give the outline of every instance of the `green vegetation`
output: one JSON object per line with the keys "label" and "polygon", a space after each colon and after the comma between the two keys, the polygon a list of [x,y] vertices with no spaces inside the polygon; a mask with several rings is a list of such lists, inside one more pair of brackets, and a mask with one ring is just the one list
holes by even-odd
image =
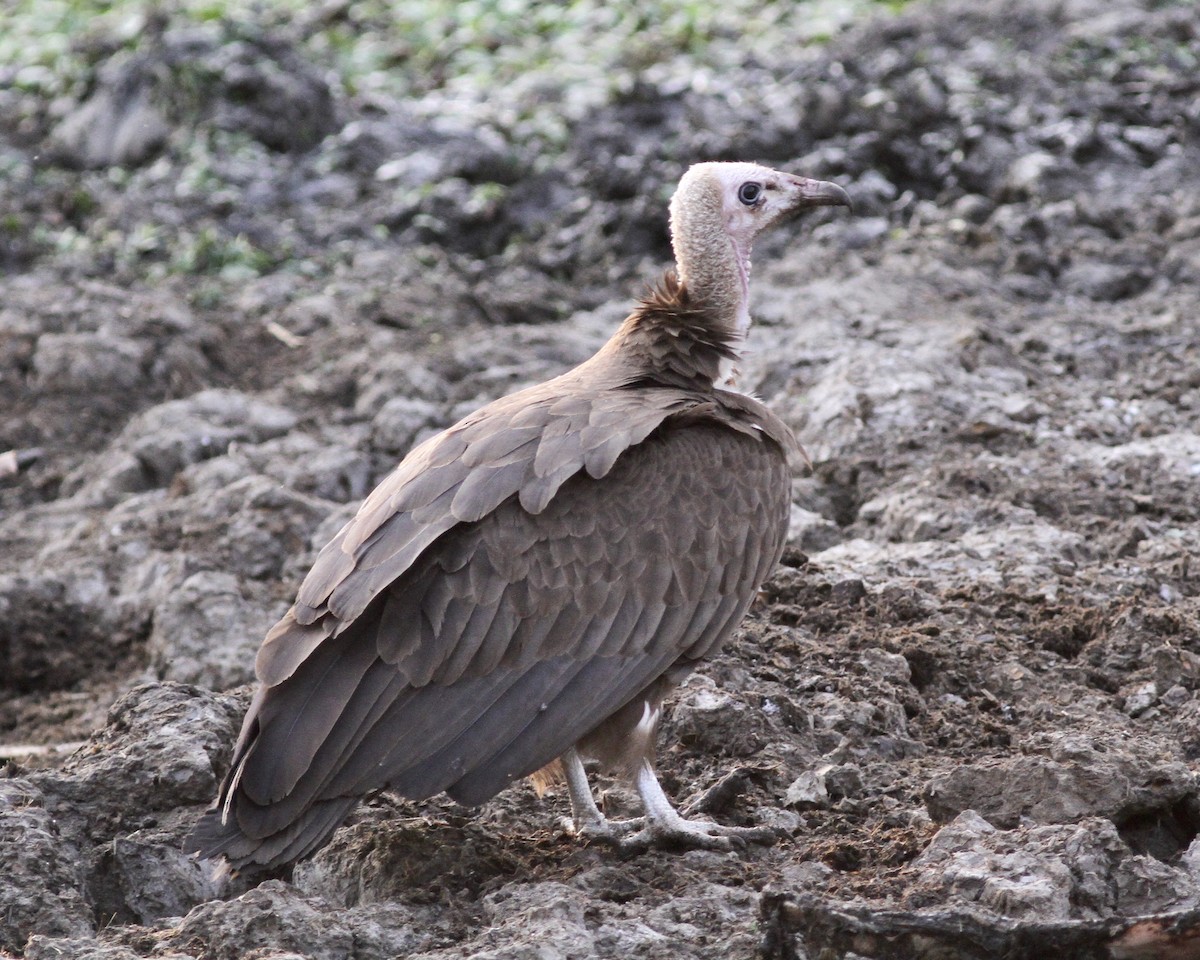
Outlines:
{"label": "green vegetation", "polygon": [[695,67],[717,68],[751,48],[760,56],[781,55],[800,39],[819,40],[872,7],[900,8],[906,0],[672,0],[648,4],[627,0],[575,0],[558,4],[535,0],[355,0],[315,6],[305,0],[215,0],[8,0],[0,33],[0,67],[12,67],[17,87],[46,95],[61,95],[88,78],[95,56],[138,46],[153,21],[291,29],[299,33],[311,53],[334,68],[349,92],[385,89],[392,93],[417,95],[438,89],[477,96],[481,79],[492,94],[508,83],[527,87],[533,78],[552,79],[557,87],[578,79],[593,81],[612,69],[646,69],[684,54]]}
{"label": "green vegetation", "polygon": [[385,86],[393,92],[419,94],[441,89],[453,94],[477,95],[479,81],[500,86],[515,84],[524,89],[551,78],[558,87],[582,80],[593,81],[612,70],[645,69],[685,54],[696,67],[718,67],[739,49],[772,47],[775,39],[793,44],[798,34],[826,32],[867,4],[850,0],[797,3],[792,0],[733,0],[720,4],[690,0],[667,0],[654,4],[586,0],[557,4],[520,0],[410,0],[404,3],[366,0],[347,6],[344,17],[312,37],[312,46],[329,50],[338,60],[350,88]]}
{"label": "green vegetation", "polygon": [[[335,0],[322,4],[292,0],[6,0],[0,32],[0,91],[5,91],[4,120],[30,142],[44,142],[68,109],[87,98],[101,69],[148,49],[164,31],[200,30],[221,43],[276,34],[295,44],[343,96],[406,100],[428,115],[452,115],[470,124],[487,124],[547,163],[565,145],[574,120],[633,89],[640,79],[677,87],[719,85],[722,71],[745,62],[749,51],[766,68],[787,73],[805,43],[817,43],[869,8],[901,6],[901,0],[671,0],[648,4],[634,0]],[[0,231],[20,240],[29,256],[50,253],[85,270],[114,268],[126,277],[152,281],[167,274],[198,275],[230,283],[280,268],[297,245],[287,223],[252,242],[229,219],[257,172],[287,165],[243,130],[221,130],[208,123],[218,79],[205,61],[172,61],[169,78],[154,94],[173,130],[160,159],[136,168],[73,172],[33,154],[0,154],[0,205],[9,211]],[[315,176],[337,171],[338,147],[333,138],[298,160]],[[503,201],[507,188],[495,183],[474,184],[469,205],[482,216]],[[49,194],[61,216],[38,221],[30,195]],[[187,211],[181,222],[164,222],[156,205],[164,201]],[[327,265],[339,256],[336,241],[320,256]],[[113,195],[140,198],[140,202],[112,203]],[[373,236],[384,238],[388,229],[372,226]]]}
{"label": "green vegetation", "polygon": [[231,238],[211,227],[205,227],[187,237],[188,242],[175,252],[171,262],[171,271],[188,274],[218,274],[223,280],[242,281],[261,274],[274,265],[274,260],[270,255],[255,246],[243,235],[237,235]]}

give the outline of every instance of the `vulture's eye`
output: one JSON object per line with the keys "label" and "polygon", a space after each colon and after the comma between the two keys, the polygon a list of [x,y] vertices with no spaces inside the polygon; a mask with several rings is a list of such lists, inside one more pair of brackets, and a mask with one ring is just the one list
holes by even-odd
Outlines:
{"label": "vulture's eye", "polygon": [[762,185],[756,182],[746,182],[739,187],[738,196],[740,201],[747,206],[751,206],[755,204],[761,195],[762,191]]}

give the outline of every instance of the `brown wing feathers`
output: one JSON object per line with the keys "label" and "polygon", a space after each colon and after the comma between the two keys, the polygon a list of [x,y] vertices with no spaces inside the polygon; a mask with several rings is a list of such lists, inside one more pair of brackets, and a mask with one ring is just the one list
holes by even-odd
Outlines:
{"label": "brown wing feathers", "polygon": [[[743,534],[747,520],[762,522],[764,512],[786,515],[786,503],[756,503],[763,490],[787,490],[777,446],[715,424],[681,430],[666,427],[613,462],[611,483],[599,483],[577,469],[539,516],[526,512],[512,496],[477,522],[454,525],[427,547],[421,565],[388,580],[358,619],[312,649],[266,699],[244,749],[245,762],[225,829],[209,821],[202,834],[234,861],[281,862],[298,848],[318,847],[356,797],[387,785],[416,798],[444,791],[467,802],[478,802],[550,761],[656,679],[683,655],[706,650],[731,630],[750,601],[745,586],[754,570],[777,559],[777,544],[762,545]],[[750,481],[748,495],[729,487],[726,476],[736,468]],[[585,455],[581,444],[557,448],[575,464]],[[234,832],[265,841],[251,853]],[[364,538],[364,560],[385,538]],[[445,497],[431,483],[421,496]],[[505,457],[504,445],[492,440],[490,450]],[[510,448],[529,450],[528,436]]]}
{"label": "brown wing feathers", "polygon": [[[582,469],[597,480],[607,474],[623,450],[641,442],[669,416],[695,405],[697,398],[683,391],[667,389],[624,395],[596,389],[581,396],[557,397],[554,392],[570,386],[581,374],[577,371],[496,402],[420,446],[367,498],[359,512],[321,553],[300,589],[293,609],[270,634],[257,655],[258,679],[271,686],[284,680],[323,639],[360,615],[375,596],[402,574],[431,543],[458,523],[479,519],[515,493],[525,511],[540,514],[566,480]],[[320,630],[299,630],[320,621],[330,611],[338,622],[322,623]],[[486,455],[495,450],[503,451],[498,462]]]}

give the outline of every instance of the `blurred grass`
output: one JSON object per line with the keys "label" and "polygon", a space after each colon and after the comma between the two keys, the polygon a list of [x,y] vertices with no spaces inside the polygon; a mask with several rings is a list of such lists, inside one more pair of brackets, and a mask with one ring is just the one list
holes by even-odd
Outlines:
{"label": "blurred grass", "polygon": [[[452,116],[469,126],[489,125],[547,164],[566,146],[574,122],[646,81],[677,89],[717,87],[725,74],[750,64],[785,75],[803,53],[867,12],[902,7],[907,0],[573,0],[172,0],[0,0],[0,115],[30,152],[0,149],[0,206],[10,211],[0,230],[0,254],[13,263],[27,263],[46,255],[86,272],[111,269],[124,276],[200,275],[234,280],[271,272],[296,252],[283,223],[270,235],[248,239],[226,214],[238,208],[253,172],[276,163],[248,134],[187,121],[188,114],[203,115],[213,79],[186,62],[174,63],[166,109],[177,127],[161,158],[134,170],[74,171],[43,162],[36,147],[66,114],[89,95],[104,64],[146,49],[165,31],[200,31],[220,45],[275,34],[296,46],[322,73],[335,94],[367,110],[399,100],[428,117]],[[326,142],[301,161],[316,171],[337,166],[337,145]],[[162,222],[158,206],[175,202],[190,214],[175,225]],[[135,200],[112,203],[114,192]]]}
{"label": "blurred grass", "polygon": [[290,0],[175,0],[163,4],[140,0],[6,0],[0,10],[0,68],[16,87],[47,96],[61,96],[88,80],[94,61],[122,47],[136,48],[155,19],[176,27],[188,24],[236,25],[295,31],[314,59],[333,68],[347,92],[381,92],[415,97],[437,90],[469,96],[549,80],[555,85],[602,80],[608,72],[638,71],[682,57],[698,67],[718,68],[744,56],[747,49],[764,58],[782,57],[800,41],[819,42],[869,9],[902,7],[907,0],[665,0],[653,4],[631,0],[574,0],[562,3],[527,0],[331,0],[321,3]]}

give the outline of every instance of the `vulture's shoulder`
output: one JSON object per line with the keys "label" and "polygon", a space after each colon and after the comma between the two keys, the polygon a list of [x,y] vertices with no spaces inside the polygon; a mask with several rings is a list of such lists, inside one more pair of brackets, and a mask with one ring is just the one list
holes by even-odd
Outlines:
{"label": "vulture's shoulder", "polygon": [[780,447],[788,458],[810,466],[808,456],[790,428],[762,402],[751,396],[737,392],[719,389],[714,391],[716,410],[713,417],[734,429],[751,434],[765,435]]}
{"label": "vulture's shoulder", "polygon": [[741,395],[647,386],[591,388],[574,372],[493,402],[416,447],[366,499],[359,510],[322,551],[300,588],[295,605],[266,637],[257,660],[258,679],[270,686],[283,681],[324,640],[355,620],[378,594],[405,572],[432,543],[457,524],[478,521],[515,495],[526,512],[540,514],[567,480],[581,471],[598,480],[608,474],[619,457],[669,420],[684,425],[693,418],[719,421],[737,431],[767,435],[785,449],[794,444],[790,432],[759,403]]}

